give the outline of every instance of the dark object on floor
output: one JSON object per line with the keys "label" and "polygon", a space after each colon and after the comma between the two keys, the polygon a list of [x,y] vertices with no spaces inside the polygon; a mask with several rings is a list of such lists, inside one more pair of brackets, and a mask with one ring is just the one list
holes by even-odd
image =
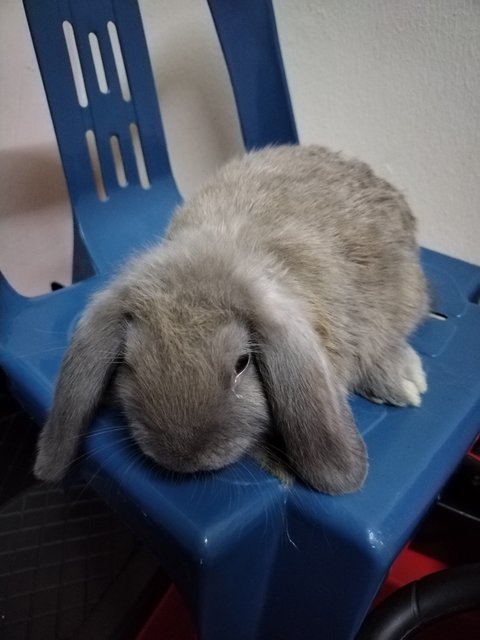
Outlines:
{"label": "dark object on floor", "polygon": [[480,436],[478,436],[475,443],[472,446],[446,488],[442,492],[440,496],[439,503],[441,507],[469,520],[473,521],[480,525]]}
{"label": "dark object on floor", "polygon": [[68,638],[95,640],[131,640],[169,584],[159,569],[155,557],[139,543],[132,531],[119,521],[111,511],[94,493],[84,486],[73,487],[66,491],[34,481],[31,473],[37,430],[5,390],[4,379],[0,377],[0,637],[4,640],[61,640]]}
{"label": "dark object on floor", "polygon": [[33,463],[38,428],[24,413],[8,392],[6,378],[0,369],[0,510],[5,502],[31,485],[34,480],[31,470]]}
{"label": "dark object on floor", "polygon": [[367,618],[356,640],[398,640],[418,637],[418,633],[437,621],[444,620],[457,614],[480,610],[480,564],[472,564],[448,569],[426,576],[420,580],[410,583],[397,591],[374,610]]}

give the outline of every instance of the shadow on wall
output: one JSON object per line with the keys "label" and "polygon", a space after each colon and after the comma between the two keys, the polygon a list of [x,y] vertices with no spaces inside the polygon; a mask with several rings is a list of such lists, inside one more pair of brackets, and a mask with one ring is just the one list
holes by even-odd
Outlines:
{"label": "shadow on wall", "polygon": [[25,295],[37,295],[50,290],[50,283],[56,280],[68,285],[71,281],[73,230],[69,197],[56,145],[42,145],[34,147],[11,148],[0,150],[0,170],[2,181],[2,191],[0,195],[0,270],[15,289]]}
{"label": "shadow on wall", "polygon": [[41,145],[43,146],[3,149],[0,149],[0,170],[4,181],[3,188],[9,191],[9,211],[0,211],[0,217],[14,215],[21,215],[26,211],[33,209],[40,210],[61,204],[69,206],[69,196],[58,151],[55,145]]}

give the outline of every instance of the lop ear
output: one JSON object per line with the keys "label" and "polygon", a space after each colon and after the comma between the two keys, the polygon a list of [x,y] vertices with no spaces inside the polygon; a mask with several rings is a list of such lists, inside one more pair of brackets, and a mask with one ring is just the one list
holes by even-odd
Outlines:
{"label": "lop ear", "polygon": [[111,288],[96,296],[82,317],[68,348],[61,367],[55,391],[50,415],[39,436],[37,455],[33,471],[38,479],[49,481],[57,481],[63,478],[77,451],[80,438],[86,430],[93,414],[99,403],[117,357],[121,350],[126,321],[122,319],[118,293]]}
{"label": "lop ear", "polygon": [[258,364],[270,403],[274,424],[284,441],[287,459],[302,479],[314,489],[330,494],[340,494],[352,492],[360,488],[364,481],[368,467],[365,445],[355,425],[346,397],[346,392],[337,382],[319,338],[296,301],[280,291],[266,285],[263,294],[258,290],[257,308],[258,312],[254,321],[259,348]]}

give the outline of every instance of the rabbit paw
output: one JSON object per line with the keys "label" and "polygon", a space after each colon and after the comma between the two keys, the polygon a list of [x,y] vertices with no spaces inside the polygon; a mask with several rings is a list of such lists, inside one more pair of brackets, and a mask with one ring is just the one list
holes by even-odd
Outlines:
{"label": "rabbit paw", "polygon": [[404,390],[408,401],[410,401],[406,403],[415,406],[420,406],[421,402],[421,395],[427,391],[427,385],[426,376],[420,359],[417,353],[409,346],[409,361],[405,369],[405,377],[403,383]]}
{"label": "rabbit paw", "polygon": [[369,399],[377,403],[386,403],[398,406],[421,406],[422,396],[427,390],[427,382],[421,359],[411,346],[406,345],[402,349],[393,351],[380,363],[376,363],[368,372],[357,391]]}

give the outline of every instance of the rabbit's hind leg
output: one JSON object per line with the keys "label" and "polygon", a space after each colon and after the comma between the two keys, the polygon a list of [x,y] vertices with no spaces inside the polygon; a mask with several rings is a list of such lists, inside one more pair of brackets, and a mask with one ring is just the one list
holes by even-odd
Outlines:
{"label": "rabbit's hind leg", "polygon": [[380,359],[370,363],[363,370],[361,377],[354,390],[361,395],[375,402],[384,403],[400,406],[420,406],[422,399],[422,395],[427,389],[426,377],[421,360],[415,350],[405,342],[399,347],[392,348]]}

